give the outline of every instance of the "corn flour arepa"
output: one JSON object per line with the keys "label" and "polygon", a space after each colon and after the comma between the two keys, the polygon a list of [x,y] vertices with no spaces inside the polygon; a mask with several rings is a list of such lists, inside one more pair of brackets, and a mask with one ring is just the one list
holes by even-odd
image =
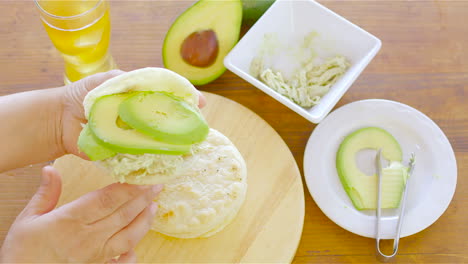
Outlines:
{"label": "corn flour arepa", "polygon": [[[166,235],[181,238],[207,237],[219,232],[235,218],[245,199],[247,188],[247,171],[244,159],[233,143],[220,132],[210,128],[202,141],[191,144],[189,150],[183,154],[149,153],[127,153],[113,149],[107,149],[105,140],[99,139],[87,123],[79,138],[89,138],[98,139],[91,144],[78,144],[81,149],[87,148],[99,154],[95,162],[110,172],[116,180],[122,183],[137,184],[153,184],[164,183],[164,188],[156,199],[159,208],[152,224],[152,229]],[[98,101],[107,96],[138,92],[164,92],[187,104],[199,114],[198,106],[199,94],[195,87],[185,78],[171,71],[161,68],[145,68],[125,73],[108,80],[88,93],[83,102],[86,119],[92,118],[93,107]],[[133,129],[128,127],[123,129]]]}
{"label": "corn flour arepa", "polygon": [[218,131],[211,129],[206,140],[193,146],[193,154],[183,156],[180,164],[174,171],[175,179],[165,184],[164,189],[157,199],[159,206],[153,225],[153,229],[161,233],[171,236],[185,238],[189,238],[212,235],[223,228],[234,218],[244,201],[247,186],[246,179],[246,165],[241,155],[229,139]]}

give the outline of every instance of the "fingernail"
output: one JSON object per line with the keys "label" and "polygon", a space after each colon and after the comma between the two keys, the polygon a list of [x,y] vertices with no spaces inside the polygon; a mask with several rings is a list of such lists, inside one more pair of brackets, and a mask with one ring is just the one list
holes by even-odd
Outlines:
{"label": "fingernail", "polygon": [[137,188],[138,188],[143,191],[149,190],[148,189],[152,186],[146,185],[138,185]]}
{"label": "fingernail", "polygon": [[41,180],[41,184],[44,185],[45,185],[49,184],[50,180],[50,174],[51,166],[45,166],[43,169]]}
{"label": "fingernail", "polygon": [[152,202],[150,206],[150,211],[153,216],[156,212],[158,208],[157,204],[153,202]]}
{"label": "fingernail", "polygon": [[156,195],[160,193],[163,188],[163,185],[161,184],[156,184],[158,185],[153,185],[152,188],[152,192]]}
{"label": "fingernail", "polygon": [[44,173],[46,174],[42,175],[41,184],[44,185],[48,185],[50,181],[50,175],[48,173]]}

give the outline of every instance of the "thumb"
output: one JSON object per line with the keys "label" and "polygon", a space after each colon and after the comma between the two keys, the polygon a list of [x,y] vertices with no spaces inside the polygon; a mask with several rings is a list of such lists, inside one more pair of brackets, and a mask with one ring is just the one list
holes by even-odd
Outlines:
{"label": "thumb", "polygon": [[47,166],[42,169],[42,173],[40,185],[37,191],[32,198],[22,213],[29,216],[36,215],[41,215],[50,212],[56,206],[60,196],[61,192],[61,178],[57,170],[51,166]]}

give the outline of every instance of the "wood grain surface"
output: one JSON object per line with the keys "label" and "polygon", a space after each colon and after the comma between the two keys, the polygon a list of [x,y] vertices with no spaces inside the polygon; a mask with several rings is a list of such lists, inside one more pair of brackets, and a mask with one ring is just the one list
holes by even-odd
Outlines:
{"label": "wood grain surface", "polygon": [[[422,232],[401,240],[397,263],[468,263],[468,241],[465,237],[468,232],[468,170],[468,26],[465,19],[468,12],[468,0],[419,1],[387,0],[322,0],[324,5],[380,38],[383,44],[380,52],[339,102],[336,107],[361,99],[382,98],[398,101],[409,105],[423,112],[437,123],[446,134],[455,151],[458,167],[458,180],[456,193],[450,206],[437,222]],[[0,95],[62,85],[63,62],[42,28],[33,1],[8,1],[2,0],[0,6]],[[149,66],[162,66],[161,51],[165,33],[178,14],[190,5],[193,1],[114,1],[110,4],[113,27],[111,49],[120,69],[129,70]],[[302,238],[293,262],[300,263],[374,263],[374,240],[357,236],[338,227],[322,213],[305,190],[306,211]],[[303,154],[306,142],[315,126],[284,106],[230,72],[227,72],[214,82],[199,89],[225,96],[251,109],[270,124],[280,135],[290,148],[302,172]],[[38,185],[41,164],[4,173],[0,178],[0,240],[4,237],[16,214],[20,212]]]}
{"label": "wood grain surface", "polygon": [[[190,262],[194,263],[205,262],[230,263],[235,262],[290,262],[294,256],[301,236],[304,216],[304,200],[303,187],[298,167],[288,147],[272,127],[250,110],[233,101],[212,93],[204,93],[210,104],[201,110],[210,126],[226,135],[236,146],[246,161],[248,175],[247,179],[248,187],[245,202],[235,219],[223,230],[210,238],[192,239],[175,239],[152,232],[146,235],[136,248],[138,259],[141,263],[180,263]],[[71,154],[56,160],[54,165],[63,176],[63,188],[59,204],[67,203],[91,191],[107,186],[116,181],[104,170]]]}

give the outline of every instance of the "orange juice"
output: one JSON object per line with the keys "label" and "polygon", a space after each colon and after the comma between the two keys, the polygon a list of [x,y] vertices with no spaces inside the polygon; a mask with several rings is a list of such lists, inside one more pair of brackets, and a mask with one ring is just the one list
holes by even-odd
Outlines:
{"label": "orange juice", "polygon": [[110,30],[109,5],[108,1],[82,1],[38,1],[37,3],[41,10],[41,18],[44,26],[50,38],[54,45],[61,53],[65,61],[65,68],[66,82],[69,81],[73,82],[98,72],[107,71],[116,67],[109,52]]}

